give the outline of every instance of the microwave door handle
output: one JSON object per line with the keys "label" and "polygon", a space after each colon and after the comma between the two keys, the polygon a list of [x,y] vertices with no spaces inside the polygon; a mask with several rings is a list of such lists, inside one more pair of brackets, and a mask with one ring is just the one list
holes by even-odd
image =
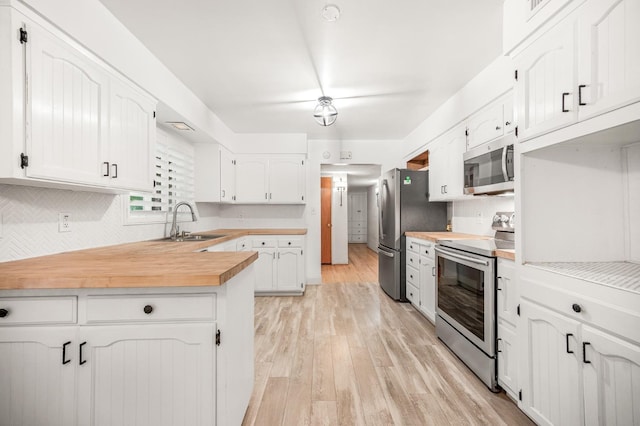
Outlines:
{"label": "microwave door handle", "polygon": [[502,161],[501,161],[503,177],[504,177],[504,181],[507,182],[511,179],[509,179],[507,164],[507,157],[508,149],[509,145],[505,145],[503,148],[502,153]]}

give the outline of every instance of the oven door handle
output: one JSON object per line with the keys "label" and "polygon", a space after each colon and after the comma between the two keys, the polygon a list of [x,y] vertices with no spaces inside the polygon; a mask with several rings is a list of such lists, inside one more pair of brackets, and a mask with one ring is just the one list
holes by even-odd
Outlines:
{"label": "oven door handle", "polygon": [[436,247],[435,250],[437,252],[456,259],[462,260],[481,265],[486,266],[490,266],[488,261],[466,256],[440,248],[441,247]]}

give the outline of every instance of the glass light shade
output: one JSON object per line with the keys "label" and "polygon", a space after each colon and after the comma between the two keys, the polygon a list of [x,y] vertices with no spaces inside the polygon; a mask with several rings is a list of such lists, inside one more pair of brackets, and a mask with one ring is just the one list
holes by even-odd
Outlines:
{"label": "glass light shade", "polygon": [[338,113],[336,109],[332,104],[332,98],[328,97],[320,97],[318,100],[318,104],[314,110],[314,118],[320,125],[325,126],[330,126],[336,121]]}

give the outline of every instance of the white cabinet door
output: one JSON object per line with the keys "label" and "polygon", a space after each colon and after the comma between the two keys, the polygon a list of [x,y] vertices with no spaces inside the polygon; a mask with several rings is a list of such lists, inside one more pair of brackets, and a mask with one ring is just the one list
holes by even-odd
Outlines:
{"label": "white cabinet door", "polygon": [[155,102],[139,91],[113,77],[111,83],[110,128],[108,155],[103,156],[103,161],[109,164],[109,170],[105,173],[110,181],[109,186],[132,190],[149,192],[153,190],[153,157],[155,153]]}
{"label": "white cabinet door", "polygon": [[79,425],[107,425],[210,425],[215,423],[216,378],[215,374],[216,356],[215,344],[216,324],[212,323],[200,325],[131,325],[82,327],[81,340],[86,343],[81,353],[84,364],[79,366],[79,395],[81,411],[79,415]]}
{"label": "white cabinet door", "polygon": [[263,158],[246,158],[240,157],[236,159],[236,202],[241,203],[268,203],[268,160]]}
{"label": "white cabinet door", "polygon": [[259,256],[255,263],[255,274],[256,278],[255,289],[257,291],[270,291],[275,289],[276,273],[275,263],[277,259],[276,256],[276,248],[267,248],[265,249],[257,249]]}
{"label": "white cabinet door", "polygon": [[109,77],[105,72],[74,48],[36,25],[31,25],[28,29],[29,33],[27,70],[29,83],[29,96],[27,108],[27,154],[29,158],[29,165],[26,169],[27,176],[31,177],[90,184],[99,184],[102,180],[102,156],[104,147],[107,142],[108,126]]}
{"label": "white cabinet door", "polygon": [[512,398],[517,399],[518,385],[517,376],[518,378],[518,363],[517,336],[513,328],[505,324],[500,323],[498,326],[498,341],[497,345],[498,369],[498,383],[510,394]]}
{"label": "white cabinet door", "polygon": [[81,424],[77,422],[76,378],[78,361],[78,348],[76,338],[77,327],[44,327],[0,327],[0,426],[61,426]]}
{"label": "white cabinet door", "polygon": [[442,138],[439,138],[432,142],[429,148],[429,201],[439,201],[446,200],[444,193],[444,187],[446,179],[448,161],[448,157],[446,147]]}
{"label": "white cabinet door", "polygon": [[220,147],[220,201],[224,203],[231,203],[235,201],[235,160],[231,152],[224,147]]}
{"label": "white cabinet door", "polygon": [[[423,255],[420,259],[420,309],[426,317],[435,323],[435,265],[434,258]],[[421,253],[424,253],[423,246],[421,246]]]}
{"label": "white cabinet door", "polygon": [[297,158],[274,158],[269,160],[269,202],[280,204],[299,204],[304,202],[305,175],[304,170],[304,160]]}
{"label": "white cabinet door", "polygon": [[300,266],[302,263],[302,249],[298,248],[287,249],[281,248],[278,249],[277,270],[277,289],[285,291],[301,291],[303,288],[303,279],[300,273]]}
{"label": "white cabinet door", "polygon": [[468,123],[468,130],[467,149],[471,149],[484,143],[497,138],[503,136],[505,132],[504,117],[504,105],[501,101],[484,109],[472,117]]}
{"label": "white cabinet door", "polygon": [[583,421],[582,392],[581,379],[582,372],[580,342],[580,324],[576,321],[534,303],[522,300],[520,323],[518,327],[521,337],[520,358],[523,362],[518,377],[522,390],[522,409],[539,425],[581,425]]}
{"label": "white cabinet door", "polygon": [[640,25],[640,0],[599,0],[588,2],[580,13],[578,21],[580,46],[578,52],[578,83],[581,90],[579,116],[580,120],[636,101],[640,99]]}
{"label": "white cabinet door", "polygon": [[590,425],[640,425],[640,347],[585,325],[582,330],[583,348],[584,401],[585,413],[585,424]]}
{"label": "white cabinet door", "polygon": [[515,326],[518,320],[517,311],[517,307],[519,299],[519,291],[518,284],[515,280],[515,264],[512,260],[498,259],[497,294],[497,313],[499,318]]}
{"label": "white cabinet door", "polygon": [[577,118],[577,86],[575,82],[575,19],[567,19],[551,30],[515,58],[515,66],[518,74],[515,86],[515,92],[518,134],[519,139],[523,140],[548,132],[575,122]]}
{"label": "white cabinet door", "polygon": [[444,135],[433,142],[429,150],[429,167],[430,171],[429,178],[429,197],[430,201],[446,201],[464,198],[463,191],[464,172],[463,163],[463,154],[466,149],[466,125],[463,123],[454,128]]}

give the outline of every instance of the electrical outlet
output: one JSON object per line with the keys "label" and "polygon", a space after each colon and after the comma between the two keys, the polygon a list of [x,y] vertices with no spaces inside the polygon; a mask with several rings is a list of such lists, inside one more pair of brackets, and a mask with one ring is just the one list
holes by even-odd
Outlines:
{"label": "electrical outlet", "polygon": [[71,230],[71,215],[68,213],[59,213],[58,228],[60,233],[61,232],[70,232]]}
{"label": "electrical outlet", "polygon": [[482,224],[483,222],[483,217],[482,212],[477,212],[476,215],[476,223],[478,224]]}

